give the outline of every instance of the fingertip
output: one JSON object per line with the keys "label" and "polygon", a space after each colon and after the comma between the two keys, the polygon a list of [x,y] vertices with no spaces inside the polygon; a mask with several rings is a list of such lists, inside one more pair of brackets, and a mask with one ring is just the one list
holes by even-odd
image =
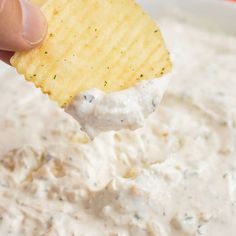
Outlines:
{"label": "fingertip", "polygon": [[22,36],[30,48],[35,46],[42,42],[46,35],[47,31],[47,22],[44,15],[43,14],[38,6],[34,5],[30,2],[26,0],[19,0],[22,12],[22,21],[23,31]]}
{"label": "fingertip", "polygon": [[45,37],[47,32],[47,22],[43,14],[38,6],[34,5],[27,0],[20,0],[2,1],[0,0],[1,5],[0,14],[0,50],[9,51],[23,51],[28,50],[40,44]]}

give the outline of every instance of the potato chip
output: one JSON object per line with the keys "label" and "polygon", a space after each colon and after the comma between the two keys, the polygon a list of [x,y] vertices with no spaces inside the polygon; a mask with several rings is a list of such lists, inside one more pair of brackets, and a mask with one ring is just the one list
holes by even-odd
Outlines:
{"label": "potato chip", "polygon": [[12,65],[15,66],[19,73],[24,74],[27,80],[31,81],[45,93],[46,93],[62,107],[68,105],[78,93],[94,88],[109,92],[125,89],[136,84],[138,81],[159,77],[167,72],[171,69],[171,65],[169,55],[160,32],[155,23],[148,15],[143,12],[139,5],[132,0],[49,0],[43,5],[42,9],[48,21],[49,27],[47,37],[43,44],[38,47],[27,52],[16,53],[11,60]]}

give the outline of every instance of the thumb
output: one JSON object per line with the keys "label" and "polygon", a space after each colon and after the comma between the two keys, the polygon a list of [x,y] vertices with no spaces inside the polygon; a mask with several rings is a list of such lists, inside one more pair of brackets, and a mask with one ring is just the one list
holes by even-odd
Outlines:
{"label": "thumb", "polygon": [[27,0],[0,0],[0,50],[9,51],[21,51],[30,49],[39,44],[44,38],[46,34],[47,29],[47,25],[46,20],[38,7],[34,5]]}

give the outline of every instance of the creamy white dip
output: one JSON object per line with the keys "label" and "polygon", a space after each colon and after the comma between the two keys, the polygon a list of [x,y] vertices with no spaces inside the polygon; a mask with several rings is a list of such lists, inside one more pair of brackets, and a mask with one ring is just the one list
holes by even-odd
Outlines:
{"label": "creamy white dip", "polygon": [[134,130],[142,126],[145,119],[156,110],[168,85],[169,79],[169,75],[160,78],[142,81],[135,86],[124,90],[107,94],[99,90],[95,89],[86,92],[78,95],[72,103],[64,110],[73,116],[80,124],[83,130],[92,138],[96,137],[101,132],[112,130],[120,130],[123,128]]}
{"label": "creamy white dip", "polygon": [[50,101],[30,84],[16,77],[9,71],[1,74],[0,95],[0,216],[0,235],[29,236],[104,236],[141,236],[145,235],[178,236],[236,236],[236,230],[236,68],[235,64],[236,46],[236,38],[220,33],[211,33],[184,22],[168,19],[164,19],[160,24],[171,52],[174,66],[170,85],[158,110],[145,121],[143,127],[135,131],[128,130],[104,132],[90,142],[76,121]]}

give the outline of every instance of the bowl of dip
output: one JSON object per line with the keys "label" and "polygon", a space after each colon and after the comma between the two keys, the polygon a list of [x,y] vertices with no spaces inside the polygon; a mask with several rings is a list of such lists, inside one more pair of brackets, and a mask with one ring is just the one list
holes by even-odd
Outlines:
{"label": "bowl of dip", "polygon": [[164,1],[151,0],[138,2],[157,20],[171,54],[173,69],[169,86],[158,110],[147,119],[143,127],[135,131],[127,130],[105,132],[99,135],[91,142],[81,130],[81,126],[31,84],[26,82],[10,67],[0,64],[0,110],[0,235],[10,234],[14,236],[51,235],[65,236],[70,235],[103,236],[119,235],[126,236],[144,236],[148,235],[173,236],[193,235],[202,236],[236,236],[236,95],[236,68],[235,64],[236,46],[236,5],[231,2],[209,0],[174,0]]}

